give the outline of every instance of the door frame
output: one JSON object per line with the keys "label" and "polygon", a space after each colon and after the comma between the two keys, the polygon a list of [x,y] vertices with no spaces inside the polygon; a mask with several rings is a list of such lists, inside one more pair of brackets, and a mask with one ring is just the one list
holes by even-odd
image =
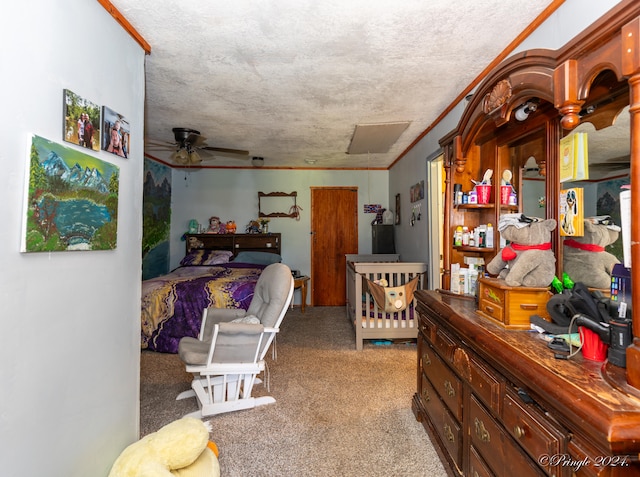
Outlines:
{"label": "door frame", "polygon": [[429,201],[427,228],[429,240],[427,240],[428,248],[428,255],[431,266],[428,267],[428,282],[430,290],[442,287],[443,267],[443,239],[442,235],[444,230],[444,187],[443,183],[444,173],[443,165],[444,157],[444,153],[440,151],[427,157],[427,177]]}

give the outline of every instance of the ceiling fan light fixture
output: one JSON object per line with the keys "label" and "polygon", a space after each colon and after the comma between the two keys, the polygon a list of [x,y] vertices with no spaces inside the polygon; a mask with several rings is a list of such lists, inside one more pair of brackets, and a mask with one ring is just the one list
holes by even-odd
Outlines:
{"label": "ceiling fan light fixture", "polygon": [[202,162],[202,159],[200,155],[194,150],[190,152],[188,158],[189,156],[188,162],[191,164],[198,164]]}
{"label": "ceiling fan light fixture", "polygon": [[189,155],[185,148],[181,148],[175,152],[171,155],[171,160],[179,164],[183,165],[188,163],[189,161]]}

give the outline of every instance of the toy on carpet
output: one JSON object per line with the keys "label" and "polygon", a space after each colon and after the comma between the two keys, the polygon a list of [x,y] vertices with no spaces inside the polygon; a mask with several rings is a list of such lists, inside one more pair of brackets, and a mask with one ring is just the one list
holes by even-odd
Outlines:
{"label": "toy on carpet", "polygon": [[556,260],[551,247],[551,232],[557,227],[557,222],[553,219],[528,218],[522,214],[505,214],[501,218],[497,227],[502,237],[511,243],[502,249],[498,253],[486,266],[486,271],[504,280],[508,286],[540,287],[546,287],[551,284],[555,276],[555,266]]}
{"label": "toy on carpet", "polygon": [[584,235],[580,237],[576,236],[564,239],[563,270],[576,282],[582,282],[588,287],[604,289],[609,289],[611,285],[611,276],[614,265],[621,262],[612,254],[605,251],[605,247],[615,242],[619,238],[620,227],[613,224],[609,216],[584,218]]}
{"label": "toy on carpet", "polygon": [[108,477],[172,477],[176,476],[185,477],[219,477],[221,472],[217,456],[217,448],[213,442],[209,441],[209,426],[198,419],[192,418],[182,418],[171,423],[137,441],[129,446],[122,452],[113,465]]}

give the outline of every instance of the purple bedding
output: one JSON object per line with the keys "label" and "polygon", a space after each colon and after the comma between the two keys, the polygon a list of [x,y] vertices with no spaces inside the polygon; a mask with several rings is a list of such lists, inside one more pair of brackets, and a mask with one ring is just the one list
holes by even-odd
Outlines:
{"label": "purple bedding", "polygon": [[257,279],[265,266],[261,265],[231,262],[222,265],[196,266],[180,267],[166,275],[143,281],[142,286],[141,330],[141,348],[160,352],[177,353],[179,340],[186,336],[197,337],[200,330],[202,314],[206,307],[214,306],[222,308],[238,308],[247,309],[251,301]]}

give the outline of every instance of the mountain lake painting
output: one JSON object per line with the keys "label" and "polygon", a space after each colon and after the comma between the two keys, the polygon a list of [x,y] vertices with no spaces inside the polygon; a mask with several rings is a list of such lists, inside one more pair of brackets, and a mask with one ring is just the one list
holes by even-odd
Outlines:
{"label": "mountain lake painting", "polygon": [[76,250],[110,250],[116,248],[119,175],[119,167],[75,149],[59,144],[33,134],[28,158],[30,163],[25,206],[26,213],[21,252],[42,252]]}

